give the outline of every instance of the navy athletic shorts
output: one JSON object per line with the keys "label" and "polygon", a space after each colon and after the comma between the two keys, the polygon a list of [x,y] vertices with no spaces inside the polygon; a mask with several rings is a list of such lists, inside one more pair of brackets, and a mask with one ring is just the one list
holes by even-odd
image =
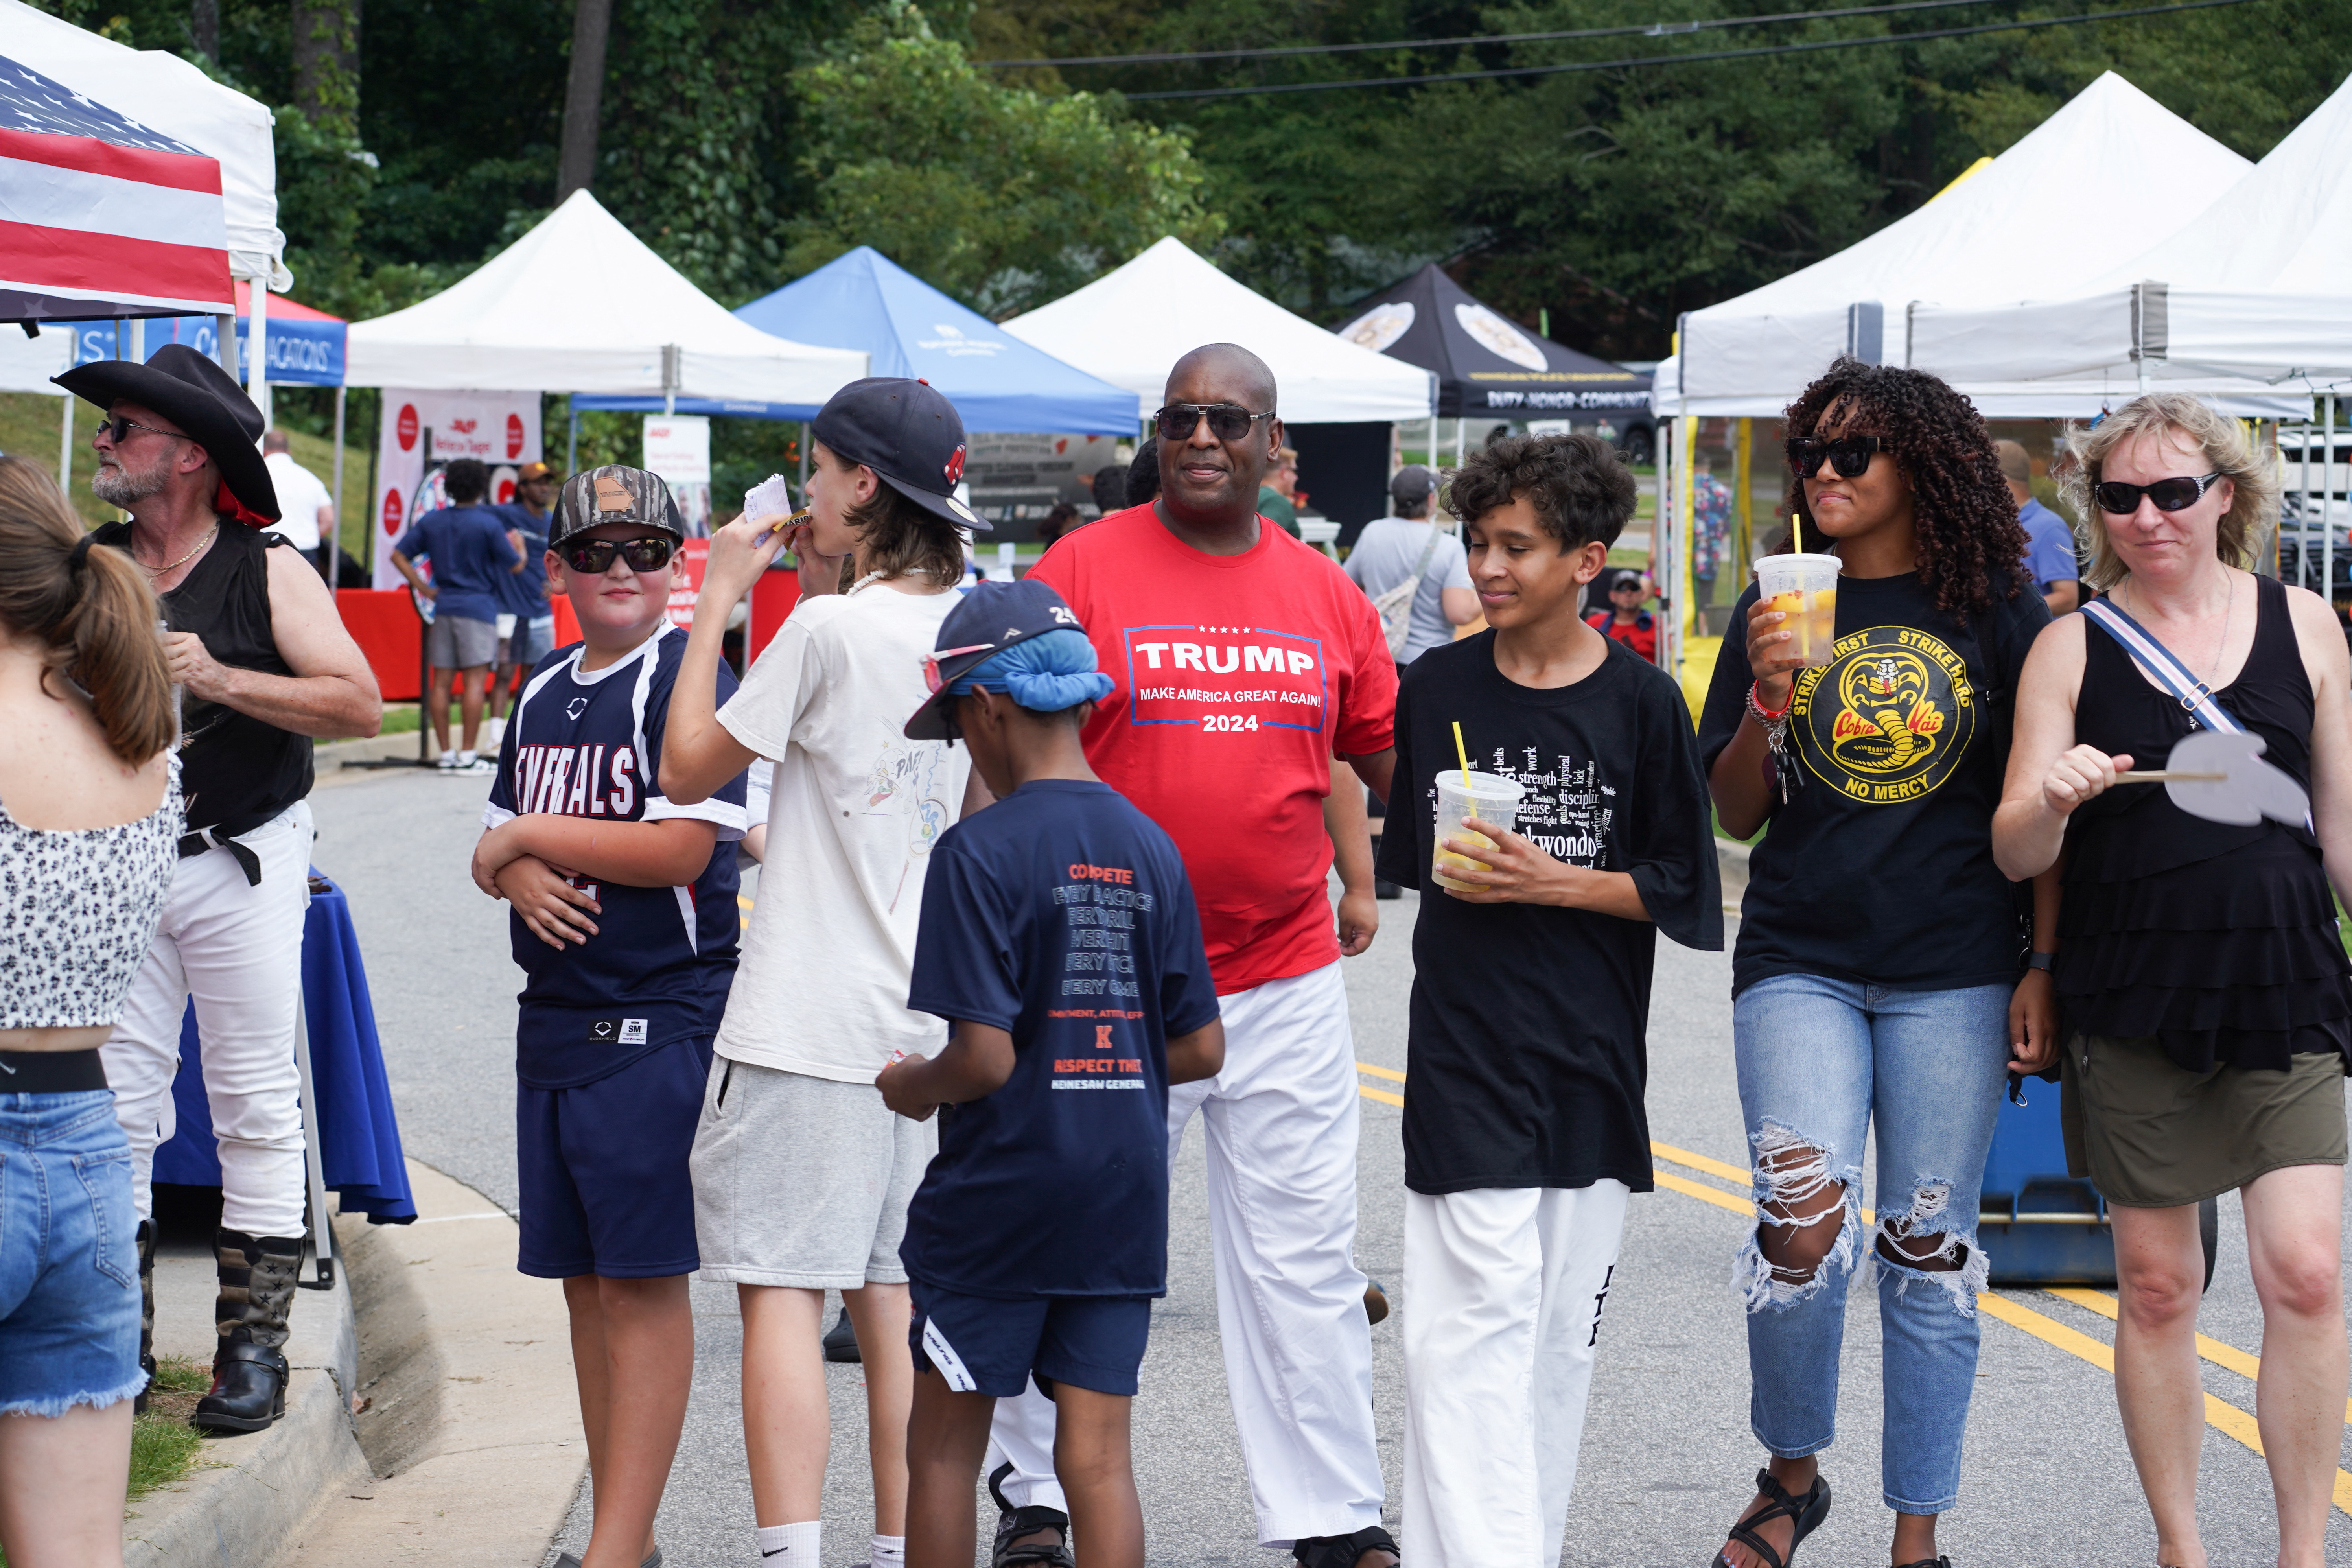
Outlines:
{"label": "navy athletic shorts", "polygon": [[699,1267],[688,1159],[712,1059],[712,1041],[708,1037],[663,1046],[608,1076],[569,1089],[540,1089],[519,1084],[517,1104],[520,1242],[519,1269],[529,1276],[558,1279],[592,1275],[615,1279],[664,1277],[691,1273]]}
{"label": "navy athletic shorts", "polygon": [[958,1294],[915,1281],[910,1283],[914,1310],[909,1340],[917,1372],[934,1371],[944,1376],[951,1389],[1009,1399],[1023,1394],[1032,1373],[1049,1396],[1055,1383],[1109,1394],[1133,1396],[1148,1338],[1153,1298],[1139,1296],[1044,1296],[1008,1300]]}

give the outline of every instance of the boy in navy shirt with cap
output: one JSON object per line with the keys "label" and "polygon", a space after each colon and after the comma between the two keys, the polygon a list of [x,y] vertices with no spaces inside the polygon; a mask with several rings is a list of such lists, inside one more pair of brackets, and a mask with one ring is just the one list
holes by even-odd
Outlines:
{"label": "boy in navy shirt with cap", "polygon": [[[920,1121],[943,1107],[939,1148],[910,1205],[900,1255],[913,1287],[916,1386],[908,1435],[908,1568],[969,1568],[976,1545],[972,1498],[996,1399],[1021,1395],[1032,1376],[1058,1405],[1055,1462],[1087,1568],[1142,1568],[1144,1533],[1129,1452],[1129,1414],[1155,1298],[1164,1294],[1169,1180],[1166,1126],[1168,1086],[1213,1077],[1223,1064],[1223,1029],[1190,884],[1170,837],[1095,775],[1085,759],[1080,725],[1110,687],[1076,616],[1048,585],[983,583],[944,621],[928,673],[934,694],[905,725],[908,738],[962,740],[996,803],[951,827],[937,843],[923,895],[909,1006],[950,1021],[950,1042],[936,1057],[894,1060],[876,1080],[891,1110]],[[1073,1568],[1067,1545],[1016,1546],[1007,1560]]]}
{"label": "boy in navy shirt with cap", "polygon": [[665,480],[617,465],[578,474],[562,489],[546,556],[551,583],[570,597],[585,640],[540,660],[515,705],[472,866],[478,886],[513,905],[513,955],[526,972],[517,1038],[520,1271],[563,1281],[591,1466],[594,1521],[587,1568],[635,1568],[655,1552],[653,1523],[682,1426],[694,1355],[687,1276],[699,1267],[688,1161],[719,1020],[736,966],[739,927],[735,841],[742,836],[745,781],[740,773],[699,805],[677,805],[664,796],[658,773],[671,692],[688,637],[666,613],[681,572],[683,527]]}

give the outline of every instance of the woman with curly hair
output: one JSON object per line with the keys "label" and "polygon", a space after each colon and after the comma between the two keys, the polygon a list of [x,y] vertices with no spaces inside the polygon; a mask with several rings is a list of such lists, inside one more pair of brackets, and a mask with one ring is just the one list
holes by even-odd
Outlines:
{"label": "woman with curly hair", "polygon": [[1752,1428],[1770,1457],[1717,1562],[1731,1568],[1781,1568],[1831,1506],[1815,1456],[1832,1443],[1846,1289],[1864,1251],[1861,1155],[1875,1121],[1877,1221],[1869,1246],[1885,1340],[1883,1480],[1898,1568],[1939,1568],[1936,1517],[1954,1504],[1979,1340],[1975,1298],[1989,1276],[1975,1234],[1979,1187],[2008,1066],[2040,1067],[2055,1034],[2048,973],[2021,967],[2016,897],[1990,853],[2016,678],[2049,612],[2021,572],[2027,542],[1991,442],[1973,405],[1932,374],[1841,359],[1787,410],[1790,506],[1808,549],[1838,556],[1834,642],[1826,666],[1803,667],[1785,617],[1748,588],[1734,610],[1748,637],[1723,644],[1699,733],[1719,822],[1738,838],[1771,826],[1753,853],[1734,962],[1734,1045],[1759,1222],[1738,1257],[1748,1328]]}
{"label": "woman with curly hair", "polygon": [[[2280,1564],[2315,1568],[2323,1562],[2348,1372],[2340,1268],[2347,1054],[2352,1047],[2352,976],[2337,936],[2330,884],[2352,897],[2352,664],[2334,613],[2320,596],[2245,570],[2279,510],[2275,471],[2233,422],[2182,394],[2141,396],[2086,432],[2070,432],[2069,500],[2090,533],[2088,584],[2182,665],[2221,712],[2193,715],[2106,626],[2070,616],[2042,635],[2022,671],[2016,748],[1993,843],[2004,869],[2032,876],[2064,857],[2066,899],[2056,979],[2065,1039],[2063,1113],[2072,1173],[2091,1178],[2111,1206],[2119,1279],[2115,1380],[2128,1446],[2158,1529],[2158,1563],[2205,1568],[2194,1510],[2203,1401],[2194,1330],[2205,1275],[2197,1205],[2231,1188],[2242,1192],[2251,1268],[2263,1318],[2258,1421],[2280,1521]],[[2223,713],[2264,742],[2264,760],[2309,791],[2309,821],[2226,826],[2186,815],[2161,788],[2117,782],[2118,771],[2161,767],[2175,742]]]}

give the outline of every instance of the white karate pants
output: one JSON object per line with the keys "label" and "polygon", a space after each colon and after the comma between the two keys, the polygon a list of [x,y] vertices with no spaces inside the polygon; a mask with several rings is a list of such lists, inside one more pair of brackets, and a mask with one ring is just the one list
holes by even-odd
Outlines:
{"label": "white karate pants", "polygon": [[[1360,1107],[1351,1032],[1340,963],[1220,998],[1227,1057],[1216,1079],[1172,1088],[1168,1119],[1171,1166],[1196,1110],[1207,1128],[1209,1214],[1223,1357],[1262,1545],[1285,1548],[1297,1539],[1345,1534],[1379,1523],[1384,1493],[1373,1428],[1370,1331],[1361,1302],[1367,1281],[1353,1261]],[[1066,1506],[1050,1475],[1054,1410],[1033,1385],[1020,1399],[998,1401],[989,1465],[1017,1464],[1003,1489],[1016,1505]]]}
{"label": "white karate pants", "polygon": [[1605,1179],[1589,1187],[1478,1189],[1439,1196],[1406,1193],[1402,1331],[1406,1388],[1401,1547],[1412,1568],[1555,1568],[1560,1558],[1603,1305],[1617,1257],[1630,1189]]}
{"label": "white karate pants", "polygon": [[313,825],[308,802],[300,802],[239,840],[260,859],[262,881],[251,887],[232,853],[216,848],[180,861],[158,930],[101,1056],[131,1152],[134,1198],[140,1218],[151,1217],[153,1151],[177,1130],[172,1085],[177,1070],[183,1016],[192,995],[203,1042],[202,1065],[223,1175],[223,1227],[261,1237],[301,1237],[307,1177],[294,1043]]}

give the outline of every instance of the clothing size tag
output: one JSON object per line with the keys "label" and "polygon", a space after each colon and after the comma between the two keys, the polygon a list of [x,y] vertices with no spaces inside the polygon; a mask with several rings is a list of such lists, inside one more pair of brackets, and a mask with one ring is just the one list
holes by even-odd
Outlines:
{"label": "clothing size tag", "polygon": [[648,1037],[649,1020],[645,1018],[598,1018],[589,1024],[589,1039],[598,1043],[645,1044]]}

